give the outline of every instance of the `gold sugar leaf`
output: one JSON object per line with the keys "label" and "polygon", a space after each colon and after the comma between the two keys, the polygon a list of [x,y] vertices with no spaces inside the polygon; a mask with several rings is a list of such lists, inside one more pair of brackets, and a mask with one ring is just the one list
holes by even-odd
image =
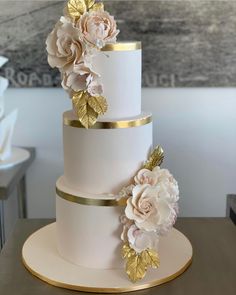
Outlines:
{"label": "gold sugar leaf", "polygon": [[99,3],[95,3],[90,9],[90,11],[97,11],[101,10],[104,11],[104,4],[101,2],[97,2]]}
{"label": "gold sugar leaf", "polygon": [[74,94],[72,98],[72,102],[77,115],[79,119],[85,115],[86,113],[87,97],[85,92],[83,91],[79,91],[79,92]]}
{"label": "gold sugar leaf", "polygon": [[129,279],[133,282],[137,282],[137,281],[142,279],[145,275],[147,270],[147,267],[144,262],[141,255],[137,254],[136,255],[132,255],[132,256],[128,258],[126,266],[126,272],[128,275]]}
{"label": "gold sugar leaf", "polygon": [[154,268],[158,268],[160,265],[160,261],[158,253],[154,250],[152,249],[148,249],[144,251],[141,254],[143,260],[146,265],[151,267]]}
{"label": "gold sugar leaf", "polygon": [[83,15],[87,10],[87,1],[83,0],[69,0],[67,4],[67,8],[68,14],[69,14],[71,18],[75,19],[79,19],[81,15]]}
{"label": "gold sugar leaf", "polygon": [[148,170],[153,170],[156,166],[160,166],[162,163],[164,159],[164,153],[163,149],[159,146],[157,146],[153,151],[150,156],[148,160],[145,163],[143,168],[150,169]]}
{"label": "gold sugar leaf", "polygon": [[72,101],[77,115],[82,125],[87,129],[93,126],[96,122],[98,117],[98,113],[94,111],[94,110],[88,103],[88,102],[90,95],[85,91],[80,91],[73,96]]}
{"label": "gold sugar leaf", "polygon": [[84,1],[86,5],[87,10],[89,10],[96,4],[95,1],[96,0],[84,0]]}
{"label": "gold sugar leaf", "polygon": [[122,248],[122,258],[128,258],[132,256],[135,256],[136,254],[135,250],[130,247],[129,244],[124,244]]}
{"label": "gold sugar leaf", "polygon": [[72,100],[73,104],[76,105],[81,98],[84,97],[85,99],[85,93],[86,95],[85,91],[81,90],[83,91],[75,92],[73,93]]}
{"label": "gold sugar leaf", "polygon": [[98,114],[99,113],[96,113],[87,103],[87,109],[86,114],[80,119],[82,120],[80,120],[83,126],[88,129],[89,128],[90,128],[97,122]]}
{"label": "gold sugar leaf", "polygon": [[105,114],[108,108],[108,106],[107,102],[105,98],[101,96],[97,97],[93,97],[91,96],[88,101],[90,107],[94,109],[94,111],[98,113],[99,115],[104,114]]}
{"label": "gold sugar leaf", "polygon": [[158,253],[154,250],[152,249],[147,249],[141,252],[142,253],[138,253],[127,243],[123,245],[122,250],[122,258],[127,260],[126,261],[126,272],[129,278],[132,282],[136,282],[139,280],[143,279],[146,274],[147,270],[148,267],[157,268],[160,266],[160,262]]}

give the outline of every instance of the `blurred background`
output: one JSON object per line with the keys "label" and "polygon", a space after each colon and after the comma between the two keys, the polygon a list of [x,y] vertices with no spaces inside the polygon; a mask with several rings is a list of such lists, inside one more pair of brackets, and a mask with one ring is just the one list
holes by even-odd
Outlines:
{"label": "blurred background", "polygon": [[[230,0],[218,1],[205,0],[147,1],[111,1],[104,1],[108,11],[116,17],[120,31],[119,40],[141,40],[143,44],[143,109],[152,111],[154,118],[154,144],[160,144],[164,149],[166,158],[164,164],[175,176],[179,183],[181,195],[180,204],[180,216],[225,216],[227,194],[236,192],[236,53],[236,2]],[[19,113],[13,139],[14,145],[36,147],[36,158],[27,172],[27,200],[28,218],[55,217],[55,182],[63,173],[62,134],[62,113],[71,107],[71,102],[60,85],[60,78],[58,72],[48,68],[45,46],[45,40],[61,14],[66,1],[35,1],[1,1],[0,18],[0,54],[9,58],[9,62],[1,68],[0,74],[9,80],[10,86],[5,93],[6,112],[18,107]]]}

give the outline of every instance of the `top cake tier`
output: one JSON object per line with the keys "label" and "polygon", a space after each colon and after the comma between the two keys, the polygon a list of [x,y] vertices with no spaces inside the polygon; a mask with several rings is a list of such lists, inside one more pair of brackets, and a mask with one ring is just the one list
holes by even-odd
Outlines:
{"label": "top cake tier", "polygon": [[108,44],[93,58],[93,69],[101,75],[101,79],[104,89],[104,97],[106,97],[108,105],[108,111],[101,117],[104,119],[119,119],[137,116],[141,114],[141,77],[142,57],[141,42],[121,42],[123,43]]}

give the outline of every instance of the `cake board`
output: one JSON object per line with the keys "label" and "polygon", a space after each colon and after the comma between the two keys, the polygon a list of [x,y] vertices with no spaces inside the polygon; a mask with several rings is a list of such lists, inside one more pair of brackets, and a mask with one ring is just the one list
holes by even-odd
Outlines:
{"label": "cake board", "polygon": [[158,269],[148,269],[146,277],[139,282],[133,283],[128,279],[124,269],[90,269],[72,264],[63,259],[58,253],[56,243],[56,222],[42,228],[31,235],[26,241],[22,250],[22,258],[25,266],[31,274],[44,281],[54,286],[79,291],[99,293],[115,293],[128,292],[150,288],[165,283],[174,279],[185,271],[190,265],[192,261],[193,250],[190,241],[179,231],[173,228],[168,236],[162,238],[160,242],[159,254],[162,263]]}

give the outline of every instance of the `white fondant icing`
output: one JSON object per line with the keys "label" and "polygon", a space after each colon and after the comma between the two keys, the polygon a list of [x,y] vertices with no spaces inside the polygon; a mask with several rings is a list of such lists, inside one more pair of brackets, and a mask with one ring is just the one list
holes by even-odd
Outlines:
{"label": "white fondant icing", "polygon": [[[112,194],[116,195],[122,187],[129,184],[148,156],[152,148],[152,122],[138,127],[110,129],[88,129],[72,127],[67,125],[63,125],[64,159],[64,176],[57,181],[57,188],[65,193],[85,198],[100,199],[112,198]],[[56,199],[57,235],[57,244],[60,255],[66,260],[74,264],[90,268],[105,269],[123,268],[123,262],[120,254],[122,243],[120,236],[122,231],[122,226],[119,219],[124,210],[124,207],[111,207],[83,205],[69,201],[57,195]],[[146,115],[141,114],[141,49],[131,51],[101,51],[94,59],[94,70],[101,75],[101,80],[104,86],[104,95],[108,102],[108,112],[98,120],[103,121],[130,120],[142,118]],[[71,120],[77,120],[76,116],[71,111],[64,114],[64,118]]]}
{"label": "white fondant icing", "polygon": [[4,161],[10,158],[12,153],[12,140],[14,129],[18,114],[18,110],[16,109],[2,119],[0,121],[0,161]]}
{"label": "white fondant icing", "polygon": [[101,75],[101,80],[104,90],[104,97],[106,97],[108,104],[108,110],[102,118],[111,119],[121,119],[125,117],[130,117],[139,115],[141,112],[141,59],[142,49],[138,50],[118,51],[101,51],[93,58],[93,67],[95,71]]}
{"label": "white fondant icing", "polygon": [[8,62],[8,58],[4,57],[5,56],[0,56],[0,67],[1,67],[6,63]]}
{"label": "white fondant icing", "polygon": [[[58,251],[62,257],[71,263],[90,268],[107,269],[118,268],[122,268],[123,264],[120,253],[122,244],[120,237],[122,231],[122,227],[120,223],[119,218],[125,208],[121,207],[107,207],[82,205],[65,200],[58,196],[56,197],[57,241]],[[60,178],[57,183],[57,187],[61,190],[67,193],[75,193],[74,191],[66,187],[62,178]],[[83,197],[80,192],[78,196]]]}
{"label": "white fondant icing", "polygon": [[[121,188],[129,183],[146,160],[152,148],[152,123],[137,127],[120,129],[90,129],[78,128],[64,125],[64,174],[65,180],[68,186],[86,193],[99,194],[110,193],[117,194]],[[67,118],[74,118],[73,112],[67,112],[63,115]]]}
{"label": "white fondant icing", "polygon": [[[2,77],[0,77],[0,121],[4,115],[4,93],[8,86],[9,82],[6,78]],[[9,60],[6,57],[0,56],[0,68]]]}

